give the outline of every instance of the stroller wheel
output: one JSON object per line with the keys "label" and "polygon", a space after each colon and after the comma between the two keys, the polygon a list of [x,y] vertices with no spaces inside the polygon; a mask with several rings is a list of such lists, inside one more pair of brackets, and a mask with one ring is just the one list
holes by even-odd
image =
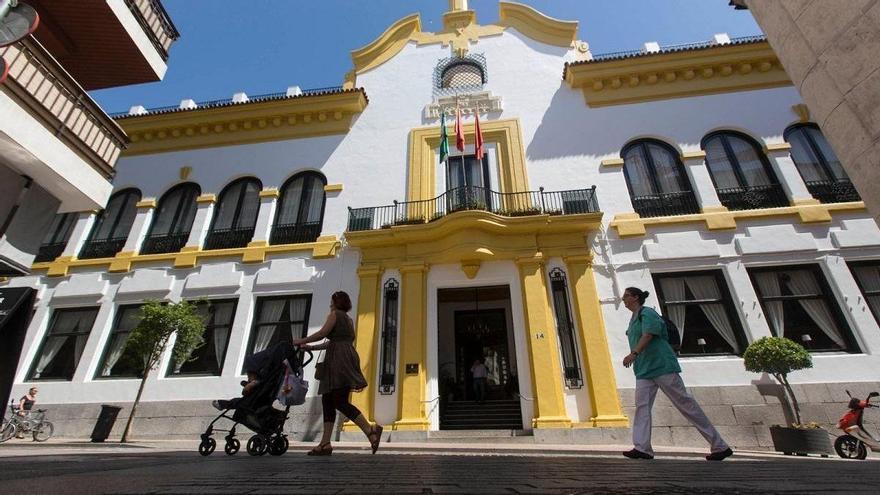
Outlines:
{"label": "stroller wheel", "polygon": [[286,436],[280,434],[271,438],[269,445],[269,452],[271,455],[278,456],[283,455],[287,451],[289,446],[289,442]]}
{"label": "stroller wheel", "polygon": [[240,443],[238,439],[232,438],[228,439],[225,445],[224,450],[227,455],[235,455],[240,449]]}
{"label": "stroller wheel", "polygon": [[208,439],[203,439],[198,448],[199,452],[202,456],[207,456],[213,453],[216,448],[216,440],[212,438],[206,438]]}
{"label": "stroller wheel", "polygon": [[268,440],[262,435],[254,435],[249,439],[247,444],[246,449],[249,454],[253,456],[261,456],[265,454],[268,448]]}

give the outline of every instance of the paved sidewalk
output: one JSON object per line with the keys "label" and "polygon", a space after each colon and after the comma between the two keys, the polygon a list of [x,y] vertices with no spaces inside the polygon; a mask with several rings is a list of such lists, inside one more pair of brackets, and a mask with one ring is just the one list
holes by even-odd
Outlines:
{"label": "paved sidewalk", "polygon": [[619,445],[612,450],[566,446],[455,446],[384,445],[377,455],[370,455],[365,445],[337,444],[331,457],[305,457],[308,445],[296,443],[283,457],[215,454],[204,458],[195,453],[195,441],[152,442],[133,445],[94,445],[68,441],[42,445],[0,444],[0,485],[3,493],[41,493],[64,494],[98,493],[159,495],[199,493],[227,495],[281,493],[314,494],[552,494],[651,494],[782,493],[786,494],[833,493],[876,493],[875,487],[880,485],[880,472],[876,461],[788,457],[763,453],[740,453],[723,462],[709,463],[697,453],[678,449],[663,452],[654,461],[635,461],[621,458]]}

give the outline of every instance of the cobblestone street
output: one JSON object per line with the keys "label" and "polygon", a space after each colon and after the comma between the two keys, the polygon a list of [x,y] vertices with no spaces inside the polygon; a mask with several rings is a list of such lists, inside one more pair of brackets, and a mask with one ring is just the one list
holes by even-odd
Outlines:
{"label": "cobblestone street", "polygon": [[389,449],[374,456],[359,448],[340,448],[331,457],[317,458],[304,456],[306,447],[299,444],[282,457],[251,457],[243,453],[235,456],[215,455],[202,459],[196,452],[116,447],[99,449],[88,447],[38,450],[24,446],[0,450],[0,485],[3,493],[51,493],[182,494],[186,493],[249,494],[287,493],[308,494],[453,494],[476,493],[485,494],[678,493],[875,493],[880,480],[877,460],[847,461],[836,459],[798,458],[761,454],[743,454],[721,463],[708,463],[695,453],[661,453],[655,461],[628,461],[614,452],[572,452],[550,448],[532,451],[509,450],[490,453],[477,451],[453,452],[438,449],[415,451]]}

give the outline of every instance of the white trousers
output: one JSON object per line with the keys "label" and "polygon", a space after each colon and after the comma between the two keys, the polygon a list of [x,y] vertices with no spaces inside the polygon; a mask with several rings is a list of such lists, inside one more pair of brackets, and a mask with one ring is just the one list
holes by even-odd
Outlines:
{"label": "white trousers", "polygon": [[719,433],[711,423],[697,402],[687,391],[681,378],[678,373],[670,373],[651,379],[636,379],[635,401],[636,407],[633,429],[633,444],[637,450],[652,455],[654,454],[651,443],[652,425],[651,411],[658,389],[662,390],[672,403],[681,413],[687,419],[694,425],[705,439],[710,443],[712,452],[718,452],[726,450],[728,446]]}

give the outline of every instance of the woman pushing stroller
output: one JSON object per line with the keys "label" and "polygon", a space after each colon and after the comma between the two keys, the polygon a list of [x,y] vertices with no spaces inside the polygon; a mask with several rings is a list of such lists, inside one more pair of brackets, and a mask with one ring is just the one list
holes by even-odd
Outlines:
{"label": "woman pushing stroller", "polygon": [[[306,350],[318,350],[327,349],[325,358],[315,376],[320,382],[318,393],[322,395],[323,419],[323,433],[320,443],[310,451],[307,455],[320,456],[332,455],[331,437],[338,410],[357,425],[367,437],[371,445],[373,454],[378,449],[383,429],[381,425],[372,426],[363,415],[348,399],[352,391],[359,391],[367,387],[367,382],[360,369],[360,360],[353,343],[355,338],[354,323],[347,313],[353,307],[349,295],[342,290],[331,295],[330,312],[323,326],[318,332],[301,339],[294,339],[292,344]],[[316,345],[309,344],[328,339]]]}

